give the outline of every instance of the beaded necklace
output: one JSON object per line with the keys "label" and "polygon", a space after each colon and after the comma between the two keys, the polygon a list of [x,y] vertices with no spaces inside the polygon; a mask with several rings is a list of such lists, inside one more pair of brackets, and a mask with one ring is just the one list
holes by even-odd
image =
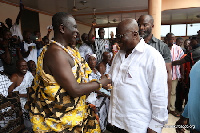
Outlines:
{"label": "beaded necklace", "polygon": [[57,42],[53,40],[52,40],[49,42],[56,44],[58,46],[59,46],[71,56],[69,57],[72,57],[74,61],[75,59],[75,62],[79,65],[81,73],[81,78],[85,81],[87,81],[85,77],[85,73],[83,68],[82,67],[81,60],[78,55],[77,52],[78,54],[77,49],[74,50],[70,47],[68,45],[66,49],[64,46]]}

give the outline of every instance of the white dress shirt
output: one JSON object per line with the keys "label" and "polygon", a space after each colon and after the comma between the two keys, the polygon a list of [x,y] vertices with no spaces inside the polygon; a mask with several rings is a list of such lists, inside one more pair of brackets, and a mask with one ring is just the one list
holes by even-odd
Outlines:
{"label": "white dress shirt", "polygon": [[112,82],[113,88],[111,92],[110,104],[108,118],[109,123],[127,131],[130,133],[146,133],[148,127],[157,132],[157,133],[161,133],[162,126],[167,123],[168,117],[168,113],[167,109],[168,99],[167,73],[165,63],[163,58],[157,50],[151,46],[145,43],[143,39],[141,39],[137,46],[133,49],[131,54],[125,59],[125,52],[121,50],[117,53],[113,61],[110,72],[112,78]]}

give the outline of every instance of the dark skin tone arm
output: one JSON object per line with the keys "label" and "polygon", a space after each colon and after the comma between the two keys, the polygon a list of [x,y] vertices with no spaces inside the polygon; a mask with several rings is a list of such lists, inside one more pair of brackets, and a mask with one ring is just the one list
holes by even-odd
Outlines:
{"label": "dark skin tone arm", "polygon": [[169,111],[169,106],[171,93],[172,85],[172,80],[171,67],[171,63],[166,63],[166,67],[168,76],[168,109]]}
{"label": "dark skin tone arm", "polygon": [[46,35],[49,40],[49,36],[52,30],[53,29],[48,28],[48,30],[47,35]]}
{"label": "dark skin tone arm", "polygon": [[[7,96],[12,97],[12,91],[18,86],[19,86],[23,79],[21,81],[18,77],[17,74],[13,74],[10,79],[11,81],[12,82],[13,82],[10,86],[8,90],[8,94],[10,94]],[[20,94],[20,97],[27,97],[27,94]],[[20,80],[20,81],[19,82],[19,80]]]}
{"label": "dark skin tone arm", "polygon": [[179,65],[181,65],[187,62],[183,57],[182,59],[178,60],[172,62],[172,66]]}
{"label": "dark skin tone arm", "polygon": [[94,40],[91,38],[93,38],[93,34],[92,34],[94,31],[94,24],[92,24],[91,28],[88,35],[88,39],[91,44],[94,44]]}
{"label": "dark skin tone arm", "polygon": [[24,10],[24,5],[22,4],[20,4],[20,10],[18,15],[16,19],[16,24],[19,25],[19,21],[22,13],[23,8]]}
{"label": "dark skin tone arm", "polygon": [[[44,56],[44,63],[43,67],[45,72],[53,76],[58,84],[64,88],[69,94],[70,96],[74,97],[78,97],[84,95],[86,95],[93,91],[97,90],[99,88],[99,84],[97,82],[83,83],[78,84],[71,70],[74,65],[73,63],[74,63],[71,57],[62,49],[54,44],[51,44]],[[103,86],[106,85],[111,81],[106,78],[104,78],[99,81],[101,82]]]}
{"label": "dark skin tone arm", "polygon": [[27,52],[23,51],[22,54],[23,57],[25,58],[29,56],[31,49],[32,51],[32,46],[30,46],[29,45],[28,50]]}
{"label": "dark skin tone arm", "polygon": [[23,56],[22,56],[20,48],[16,48],[16,52],[19,59],[23,59]]}

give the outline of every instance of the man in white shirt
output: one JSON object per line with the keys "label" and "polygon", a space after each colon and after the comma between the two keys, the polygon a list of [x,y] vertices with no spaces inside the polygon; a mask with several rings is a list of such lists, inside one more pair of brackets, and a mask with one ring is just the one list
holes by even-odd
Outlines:
{"label": "man in white shirt", "polygon": [[36,65],[37,63],[37,48],[35,42],[34,44],[30,38],[31,34],[29,31],[25,31],[24,34],[24,42],[22,44],[21,48],[22,54],[24,58],[24,59],[27,63],[29,60],[33,60],[35,63]]}
{"label": "man in white shirt", "polygon": [[110,104],[108,118],[108,122],[114,125],[114,133],[128,133],[161,133],[162,127],[167,123],[168,115],[167,107],[168,103],[167,69],[166,69],[164,60],[161,55],[157,50],[145,43],[143,39],[139,37],[138,30],[138,26],[137,22],[133,19],[127,19],[118,24],[117,31],[117,37],[121,49],[116,55],[112,63],[110,73],[112,78],[112,82],[113,88],[111,92]]}
{"label": "man in white shirt", "polygon": [[23,39],[21,32],[20,25],[19,27],[19,22],[23,9],[24,11],[24,6],[21,2],[20,4],[20,10],[18,15],[16,19],[16,21],[13,25],[12,23],[12,19],[8,18],[5,20],[6,23],[8,27],[12,34],[13,35],[17,35],[20,39],[21,42]]}

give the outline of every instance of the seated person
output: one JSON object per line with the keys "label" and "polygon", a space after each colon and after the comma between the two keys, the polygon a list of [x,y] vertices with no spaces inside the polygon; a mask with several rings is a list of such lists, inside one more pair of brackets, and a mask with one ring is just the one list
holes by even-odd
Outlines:
{"label": "seated person", "polygon": [[32,74],[34,77],[36,74],[36,65],[34,61],[33,60],[29,60],[27,63],[28,67],[28,69]]}
{"label": "seated person", "polygon": [[[108,97],[110,96],[110,92],[103,88],[102,87],[99,91],[91,92],[86,101],[96,106],[97,110],[97,113],[99,117],[100,127],[102,132],[104,132],[106,128],[107,124],[107,117],[108,113],[109,101],[110,101]],[[96,68],[97,58],[96,60],[96,55],[94,54],[92,55],[90,55],[88,59],[88,64],[90,67],[92,71],[91,75],[90,73],[89,76],[89,81],[98,80],[102,79],[101,78],[101,75]],[[97,97],[98,94],[98,99]]]}
{"label": "seated person", "polygon": [[79,51],[82,58],[83,57],[85,59],[88,57],[85,57],[91,54],[93,54],[93,52],[92,48],[89,44],[88,38],[88,34],[84,33],[83,33],[81,37],[81,38],[83,42],[83,44],[79,47]]}
{"label": "seated person", "polygon": [[104,52],[103,55],[103,60],[98,64],[97,68],[98,70],[102,75],[107,74],[108,74],[109,70],[110,70],[111,60],[111,56],[109,52]]}
{"label": "seated person", "polygon": [[32,130],[32,126],[30,121],[29,118],[29,114],[27,110],[25,110],[24,105],[26,104],[27,100],[27,88],[31,87],[33,79],[34,78],[32,74],[28,70],[27,62],[25,60],[21,59],[16,62],[17,68],[17,72],[12,75],[11,78],[10,78],[13,83],[10,86],[8,90],[9,95],[11,98],[11,92],[14,91],[19,91],[20,96],[20,100],[23,113],[24,120],[24,124],[25,126],[28,130]]}

